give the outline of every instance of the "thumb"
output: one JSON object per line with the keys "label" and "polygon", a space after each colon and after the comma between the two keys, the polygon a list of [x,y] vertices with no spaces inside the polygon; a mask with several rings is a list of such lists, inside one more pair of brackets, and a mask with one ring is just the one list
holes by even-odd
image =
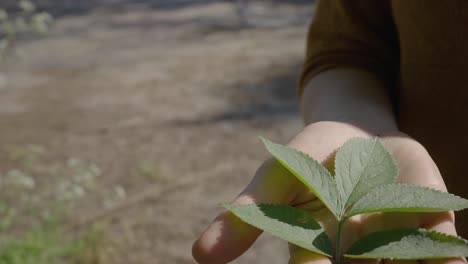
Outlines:
{"label": "thumb", "polygon": [[[244,253],[255,241],[262,232],[262,231],[244,222],[229,212],[223,212],[215,218],[215,219],[201,235],[197,241],[193,244],[193,257],[200,263],[227,263],[235,259]],[[299,190],[303,188],[299,181],[293,176],[274,159],[271,159],[264,162],[257,172],[253,179],[247,187],[231,204],[240,205],[258,203],[265,203],[288,204],[293,200]]]}

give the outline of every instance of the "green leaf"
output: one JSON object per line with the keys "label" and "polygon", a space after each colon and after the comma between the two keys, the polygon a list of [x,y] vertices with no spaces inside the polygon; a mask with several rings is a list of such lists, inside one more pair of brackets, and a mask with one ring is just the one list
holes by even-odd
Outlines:
{"label": "green leaf", "polygon": [[375,212],[437,212],[453,210],[460,210],[468,208],[468,200],[448,193],[420,186],[401,184],[387,184],[373,189],[354,204],[346,216],[349,217],[359,214]]}
{"label": "green leaf", "polygon": [[396,179],[398,173],[396,165],[391,155],[384,147],[378,138],[372,140],[359,138],[348,140],[337,152],[335,162],[335,170],[336,174],[335,179],[340,196],[342,206],[341,210],[343,211],[363,196],[370,190],[376,187],[384,184],[393,183]]}
{"label": "green leaf", "polygon": [[306,249],[314,252],[328,256],[332,256],[332,244],[328,237],[320,225],[305,211],[284,205],[256,204],[251,205],[240,205],[242,206],[228,205],[224,206],[242,220],[247,223],[270,233],[273,235]]}
{"label": "green leaf", "polygon": [[266,139],[261,138],[265,146],[272,156],[294,175],[321,200],[324,204],[335,216],[338,219],[340,211],[339,197],[334,178],[331,175],[321,164],[304,153],[286,146],[274,143]]}
{"label": "green leaf", "polygon": [[404,259],[429,259],[453,257],[468,256],[468,241],[461,238],[423,229],[401,229],[397,230],[392,230],[373,233],[356,242],[344,257],[353,258],[377,259],[381,258]]}

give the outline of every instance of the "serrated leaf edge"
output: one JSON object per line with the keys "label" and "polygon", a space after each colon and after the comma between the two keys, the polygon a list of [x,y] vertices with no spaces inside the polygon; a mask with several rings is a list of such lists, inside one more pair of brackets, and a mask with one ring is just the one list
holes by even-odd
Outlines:
{"label": "serrated leaf edge", "polygon": [[[453,209],[453,211],[457,211],[462,210],[468,208],[468,200],[464,198],[451,193],[442,191],[424,186],[412,184],[398,183],[390,183],[392,184],[387,184],[381,185],[370,190],[367,194],[363,196],[351,206],[349,208],[348,213],[345,214],[345,218],[348,218],[357,215],[376,212],[385,212],[387,211],[377,210],[365,211],[353,214],[349,214],[352,210],[354,205],[360,201],[362,199],[363,199],[372,192],[376,190],[381,188],[385,188],[385,186],[392,185],[412,187],[419,187],[419,188],[440,193],[443,193],[449,195],[453,197],[462,199],[467,200],[467,206],[463,208],[457,209]],[[411,207],[399,207],[402,208],[413,208]],[[390,212],[400,212],[398,211],[393,211],[393,210]],[[446,211],[451,211],[452,209],[450,210],[443,210]],[[407,212],[405,211],[400,211],[403,212]]]}
{"label": "serrated leaf edge", "polygon": [[[336,150],[336,153],[334,163],[334,170],[336,174],[335,177],[340,177],[336,172],[337,172],[336,163],[336,159],[340,150],[341,149],[342,149],[346,146],[352,144],[355,140],[372,141],[373,145],[373,151],[376,145],[376,144],[380,143],[384,150],[388,153],[393,165],[392,167],[395,169],[396,173],[395,177],[394,175],[393,183],[395,183],[396,179],[397,179],[399,174],[399,170],[396,161],[393,156],[385,147],[385,146],[380,138],[380,137],[367,138],[361,137],[355,137],[348,139],[345,143]],[[340,214],[345,216],[345,211],[353,206],[353,204],[347,205],[347,204],[349,200],[350,196],[345,202],[341,196],[341,192],[338,191],[340,201],[341,205],[341,210]],[[354,190],[361,180],[361,176],[355,186],[353,186],[353,191],[350,193],[353,194]],[[361,198],[365,196],[364,194]]]}
{"label": "serrated leaf edge", "polygon": [[[270,154],[284,167],[300,181],[323,203],[334,216],[338,220],[340,219],[341,209],[340,211],[341,206],[341,202],[337,188],[335,179],[327,169],[319,162],[314,159],[306,153],[302,151],[283,145],[276,143],[260,136],[259,138],[261,139],[265,147]],[[329,177],[331,178],[337,195],[336,200],[337,201],[336,206],[337,206],[336,210],[331,208],[325,200],[310,184],[305,181],[301,175],[298,176],[297,173],[292,170],[290,170],[288,166],[282,161],[270,152],[266,143],[274,144],[277,145],[288,148],[311,160],[311,161],[320,166],[323,170],[327,172]]]}
{"label": "serrated leaf edge", "polygon": [[[304,212],[310,214],[310,213],[304,210],[291,206],[287,204],[264,203],[253,203],[251,204],[243,204],[239,205],[231,204],[222,204],[222,208],[223,207],[228,210],[237,217],[241,220],[248,224],[253,226],[266,232],[269,232],[262,229],[244,221],[243,219],[233,212],[231,208],[236,207],[242,207],[257,206],[261,205],[270,206],[280,206],[289,207],[293,209],[299,210]],[[314,252],[323,255],[327,257],[332,257],[332,255],[317,248]],[[317,222],[324,232],[326,231],[321,227],[323,226],[319,224],[315,218],[311,217],[315,222]],[[274,236],[281,239],[287,241],[287,240],[282,238],[278,236]],[[277,221],[279,221],[278,220],[271,218],[269,218]],[[327,235],[328,239],[330,239],[326,233],[325,234]]]}
{"label": "serrated leaf edge", "polygon": [[[405,230],[412,230],[420,232],[427,234],[431,234],[443,237],[444,238],[449,238],[457,240],[457,242],[464,243],[468,245],[468,240],[465,239],[461,237],[435,231],[422,228],[404,228],[402,229],[395,229],[380,231],[374,232],[367,235],[368,236],[379,233],[386,232]],[[344,254],[344,257],[354,259],[374,259],[376,258],[368,257],[364,257],[361,255],[354,255]],[[443,259],[448,257],[431,257],[429,258],[425,258],[428,259]],[[353,245],[351,245],[350,249],[351,249]],[[360,240],[359,238],[359,240],[354,243],[356,243]]]}

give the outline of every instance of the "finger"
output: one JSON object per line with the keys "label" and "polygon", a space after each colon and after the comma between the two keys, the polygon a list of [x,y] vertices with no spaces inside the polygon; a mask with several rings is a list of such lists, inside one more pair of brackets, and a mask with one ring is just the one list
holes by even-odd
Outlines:
{"label": "finger", "polygon": [[[428,217],[426,217],[424,222],[423,222],[421,227],[435,231],[452,235],[457,235],[455,224],[455,218],[453,212],[444,212],[440,213],[428,214]],[[467,264],[466,259],[461,257],[461,258],[438,259],[426,260],[422,261],[422,264]]]}
{"label": "finger", "polygon": [[297,246],[292,244],[289,244],[290,259],[288,263],[291,264],[332,264],[331,260],[327,257],[323,255],[318,254]]}
{"label": "finger", "polygon": [[421,227],[427,229],[433,230],[435,231],[452,235],[457,235],[455,227],[455,217],[453,212],[451,211],[447,211],[449,212],[431,213],[425,213],[423,218],[421,222]]}
{"label": "finger", "polygon": [[383,140],[386,147],[393,155],[398,166],[399,172],[398,182],[423,186],[437,189],[443,191],[447,191],[442,177],[436,165],[427,151],[421,144],[409,138],[393,137],[388,137]]}
{"label": "finger", "polygon": [[[447,191],[445,184],[439,170],[429,154],[422,145],[408,138],[405,143],[400,141],[401,144],[392,150],[400,169],[400,176],[398,181],[401,182],[424,186],[442,191]],[[455,220],[454,213],[450,211],[449,212],[433,213],[423,213],[419,214],[419,226],[423,228],[452,235],[456,235]],[[451,258],[453,259],[431,260],[425,260],[421,263],[428,264],[438,264],[461,263],[466,263],[465,258]],[[389,141],[395,140],[390,137]]]}
{"label": "finger", "polygon": [[464,257],[460,257],[458,258],[454,258],[436,259],[430,259],[421,261],[421,264],[466,264],[467,262],[465,258]]}
{"label": "finger", "polygon": [[213,222],[202,234],[198,240],[194,243],[192,251],[193,252],[193,256],[198,263],[227,263],[233,260],[239,256],[253,244],[262,231],[246,224],[230,212],[224,212],[217,217]]}
{"label": "finger", "polygon": [[[255,241],[262,232],[258,229],[244,222],[229,212],[224,212],[217,217],[214,221],[202,234],[198,240],[194,243],[193,250],[193,257],[200,263],[226,263],[232,261],[246,251]],[[232,203],[238,205],[258,203],[281,203],[286,204],[291,202],[299,189],[304,188],[297,179],[293,176],[275,160],[272,159],[267,161],[260,167],[251,183],[247,187]]]}

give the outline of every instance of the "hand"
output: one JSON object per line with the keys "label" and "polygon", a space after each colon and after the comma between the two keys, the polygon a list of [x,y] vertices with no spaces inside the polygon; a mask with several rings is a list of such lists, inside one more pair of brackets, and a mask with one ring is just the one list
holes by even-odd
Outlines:
{"label": "hand", "polygon": [[[332,239],[336,237],[337,225],[336,220],[318,199],[299,181],[274,160],[270,159],[264,162],[247,188],[234,200],[232,204],[273,203],[287,204],[311,212]],[[228,263],[244,253],[256,240],[262,231],[241,221],[230,212],[224,212],[217,217],[194,244],[193,249],[194,258],[200,263]],[[437,213],[378,213],[354,216],[345,223],[343,237],[343,246],[345,250],[355,241],[366,234],[381,230],[408,227],[420,227],[450,234],[456,234],[453,212]],[[399,170],[398,182],[420,185],[446,191],[444,182],[435,164],[423,146],[403,133],[395,131],[381,136],[385,146],[393,155],[397,163]],[[333,122],[319,122],[308,126],[291,141],[288,146],[301,150],[320,162],[326,167],[332,166],[333,154],[338,147],[348,140],[354,137],[373,137],[374,135],[348,124]],[[305,263],[332,264],[327,258],[290,244],[290,264]],[[466,263],[463,258],[443,260],[426,260],[424,264],[448,264],[453,262]],[[404,262],[399,260],[387,261],[393,263]],[[417,261],[403,261],[406,263],[417,263]]]}

